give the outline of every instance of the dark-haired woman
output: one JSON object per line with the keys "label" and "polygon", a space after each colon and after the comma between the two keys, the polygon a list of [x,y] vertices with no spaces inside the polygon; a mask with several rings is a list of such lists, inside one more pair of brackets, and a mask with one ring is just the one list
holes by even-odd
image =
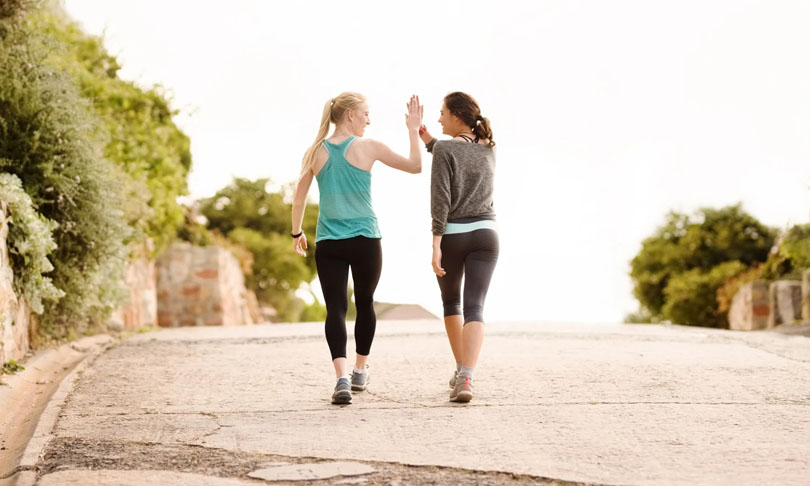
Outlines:
{"label": "dark-haired woman", "polygon": [[[494,140],[489,120],[482,116],[478,103],[468,94],[453,91],[444,98],[439,120],[444,134],[452,136],[451,140],[438,141],[428,133],[424,126],[420,130],[420,136],[433,156],[431,183],[431,203],[433,246],[432,266],[440,287],[444,310],[445,327],[456,363],[456,371],[450,382],[451,389],[450,400],[456,402],[468,402],[473,398],[472,377],[484,339],[484,303],[499,254],[499,241],[496,229],[493,196],[495,169]],[[461,286],[463,277],[464,281],[463,296]]]}

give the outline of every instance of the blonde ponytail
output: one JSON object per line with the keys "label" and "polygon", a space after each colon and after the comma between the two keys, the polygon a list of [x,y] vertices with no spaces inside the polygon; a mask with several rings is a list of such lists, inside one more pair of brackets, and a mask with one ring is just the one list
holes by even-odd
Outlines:
{"label": "blonde ponytail", "polygon": [[312,168],[318,149],[326,138],[328,134],[330,123],[333,100],[328,100],[324,106],[320,127],[314,142],[305,153],[302,163],[302,169],[301,173],[303,174]]}
{"label": "blonde ponytail", "polygon": [[329,131],[330,123],[336,124],[341,121],[347,111],[352,109],[366,101],[364,96],[358,93],[350,92],[344,92],[337,97],[326,102],[323,109],[320,127],[314,142],[305,153],[302,163],[302,174],[312,169],[319,149],[324,141],[327,137]]}

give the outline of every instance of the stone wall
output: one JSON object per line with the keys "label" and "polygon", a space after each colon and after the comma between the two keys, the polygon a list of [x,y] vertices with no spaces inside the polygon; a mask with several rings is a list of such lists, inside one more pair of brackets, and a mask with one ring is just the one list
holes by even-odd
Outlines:
{"label": "stone wall", "polygon": [[769,283],[764,281],[755,281],[742,286],[734,297],[728,314],[729,328],[733,330],[749,330],[768,329],[782,325],[799,324],[810,320],[810,270],[803,274],[803,281],[782,280]]}
{"label": "stone wall", "polygon": [[802,276],[802,320],[805,321],[810,322],[810,270],[806,270]]}
{"label": "stone wall", "polygon": [[752,330],[765,329],[769,327],[769,317],[771,313],[769,299],[769,284],[764,281],[755,281],[744,285],[738,290],[733,299],[731,307],[728,314],[729,328],[733,330]]}
{"label": "stone wall", "polygon": [[[245,288],[243,274],[236,259],[227,250],[217,247],[194,247],[187,243],[174,243],[156,262],[149,258],[152,248],[151,242],[135,249],[133,257],[126,268],[124,284],[129,292],[129,300],[113,313],[110,320],[110,327],[115,330],[134,330],[143,326],[218,325],[252,324],[259,319],[259,307],[254,294]],[[13,289],[13,275],[7,247],[8,223],[7,205],[0,200],[0,364],[13,360],[21,360],[30,349],[31,337],[36,331],[36,319],[22,297],[17,296]]]}
{"label": "stone wall", "polygon": [[24,300],[13,292],[13,275],[8,252],[7,243],[8,226],[7,219],[7,205],[0,200],[0,365],[10,360],[20,360],[28,352],[30,345],[30,329],[32,325],[31,312]]}
{"label": "stone wall", "polygon": [[253,323],[248,306],[248,293],[245,288],[243,274],[235,257],[227,250],[217,247],[195,247],[188,243],[174,243],[156,261],[158,313],[158,325],[167,327],[211,325],[236,325]]}
{"label": "stone wall", "polygon": [[801,321],[801,312],[802,290],[800,281],[783,280],[773,282],[770,286],[769,293],[770,314],[768,327],[773,327],[783,324],[793,324]]}
{"label": "stone wall", "polygon": [[128,291],[129,298],[120,308],[113,312],[109,321],[109,327],[113,330],[119,331],[124,330],[135,330],[141,327],[157,325],[157,296],[156,269],[155,262],[149,258],[154,247],[152,241],[148,239],[146,243],[133,249],[132,257],[126,267],[124,285]]}

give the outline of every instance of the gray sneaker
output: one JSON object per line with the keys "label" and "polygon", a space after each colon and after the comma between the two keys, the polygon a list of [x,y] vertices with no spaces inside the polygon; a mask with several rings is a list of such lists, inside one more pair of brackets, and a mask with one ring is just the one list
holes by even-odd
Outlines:
{"label": "gray sneaker", "polygon": [[332,397],[331,403],[339,405],[342,404],[350,404],[352,399],[351,388],[350,384],[348,379],[344,378],[340,378],[337,383]]}
{"label": "gray sneaker", "polygon": [[455,386],[450,395],[450,401],[465,403],[470,401],[473,397],[471,378],[467,376],[463,377],[458,376],[456,380]]}
{"label": "gray sneaker", "polygon": [[450,379],[449,384],[450,388],[455,388],[455,386],[457,379],[459,371],[455,369],[453,377]]}
{"label": "gray sneaker", "polygon": [[369,366],[365,364],[365,372],[361,374],[355,373],[353,372],[351,376],[351,391],[365,391],[370,380],[370,375]]}

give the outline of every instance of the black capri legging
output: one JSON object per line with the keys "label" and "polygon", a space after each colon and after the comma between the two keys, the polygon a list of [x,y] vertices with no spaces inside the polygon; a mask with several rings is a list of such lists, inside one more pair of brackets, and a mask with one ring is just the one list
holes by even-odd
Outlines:
{"label": "black capri legging", "polygon": [[355,324],[355,333],[356,353],[365,356],[369,355],[376,328],[376,316],[373,305],[374,292],[379,281],[382,265],[382,252],[380,240],[360,236],[352,238],[337,240],[323,240],[317,243],[315,255],[318,275],[326,303],[327,311],[325,326],[326,337],[333,360],[346,357],[347,334],[345,320],[348,304],[347,289],[349,268],[351,268],[354,285],[354,295],[357,312]]}
{"label": "black capri legging", "polygon": [[441,242],[442,257],[441,264],[446,273],[443,277],[437,277],[442,297],[445,317],[462,314],[461,301],[461,283],[464,276],[463,311],[464,323],[475,321],[484,322],[483,311],[486,296],[497,261],[499,253],[499,241],[497,232],[492,229],[479,229],[471,232],[444,235]]}

